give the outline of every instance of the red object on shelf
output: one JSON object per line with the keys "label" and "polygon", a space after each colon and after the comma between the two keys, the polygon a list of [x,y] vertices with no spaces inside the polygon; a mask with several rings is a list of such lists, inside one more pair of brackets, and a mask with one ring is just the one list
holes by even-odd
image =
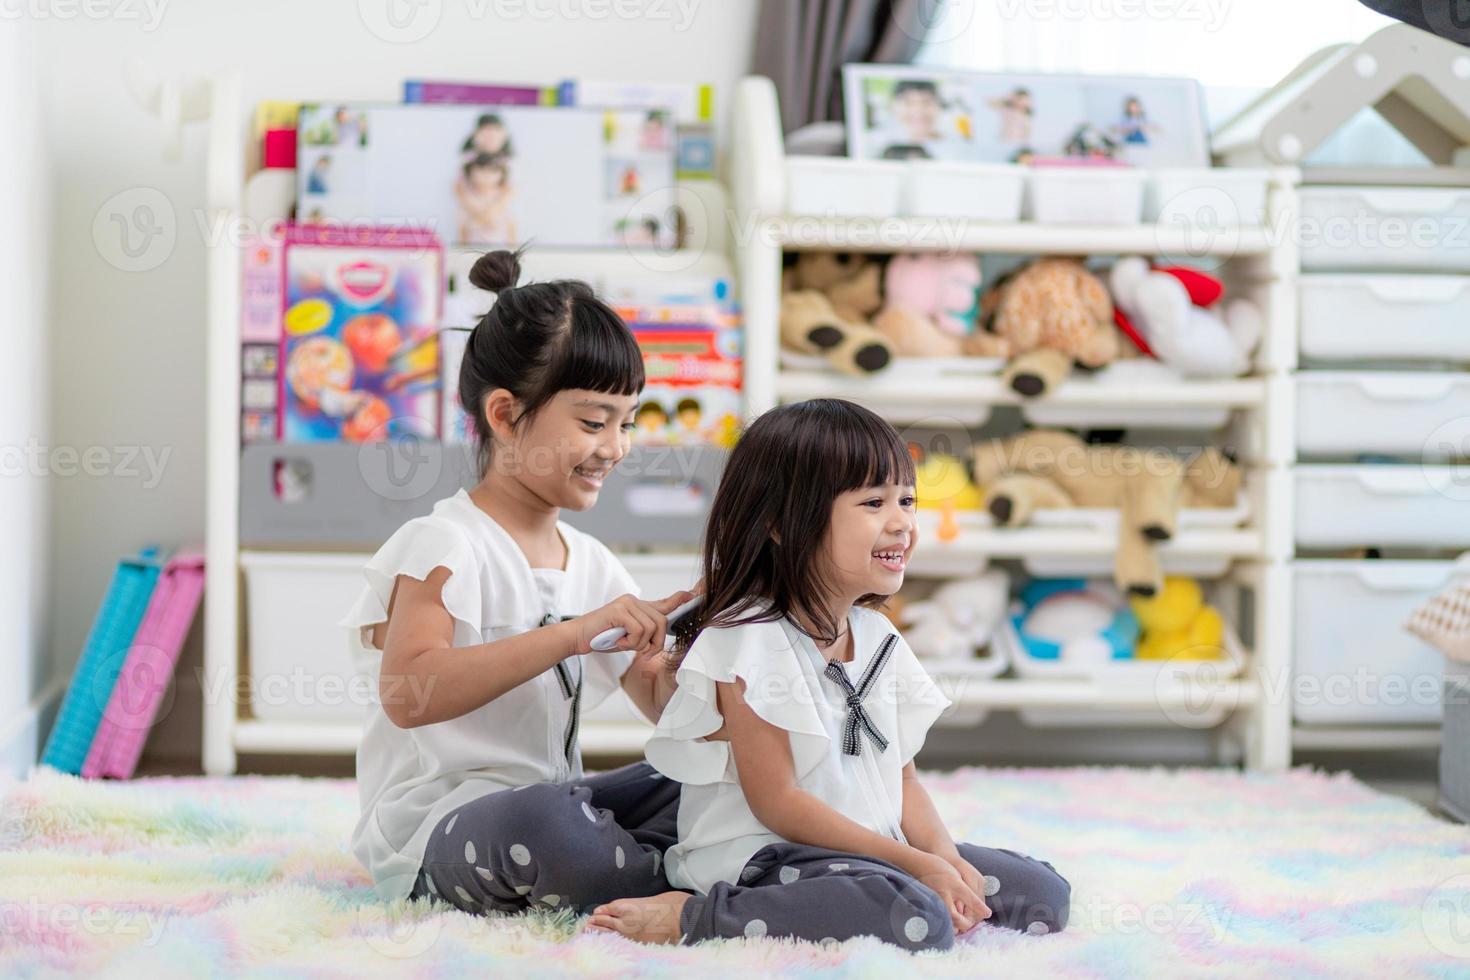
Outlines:
{"label": "red object on shelf", "polygon": [[1223,296],[1224,288],[1223,283],[1217,278],[1193,268],[1181,266],[1155,266],[1156,271],[1165,272],[1173,276],[1183,284],[1193,305],[1204,308],[1214,306]]}
{"label": "red object on shelf", "polygon": [[263,142],[263,167],[270,169],[295,169],[297,160],[297,131],[293,129],[275,129],[265,131]]}
{"label": "red object on shelf", "polygon": [[1157,356],[1151,349],[1146,340],[1120,308],[1114,307],[1114,320],[1117,327],[1134,345],[1144,355],[1151,357]]}

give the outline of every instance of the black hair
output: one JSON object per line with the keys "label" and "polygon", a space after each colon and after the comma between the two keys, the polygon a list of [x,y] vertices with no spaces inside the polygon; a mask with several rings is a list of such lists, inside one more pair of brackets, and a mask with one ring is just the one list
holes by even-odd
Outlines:
{"label": "black hair", "polygon": [[891,160],[930,159],[932,155],[920,144],[890,144],[881,154],[882,159]]}
{"label": "black hair", "polygon": [[487,154],[482,152],[464,163],[462,167],[463,176],[468,180],[476,169],[494,169],[500,171],[504,182],[509,180],[509,171],[503,156]]}
{"label": "black hair", "polygon": [[931,95],[938,98],[938,86],[931,80],[905,79],[897,82],[892,91],[892,98],[896,98],[909,92],[916,92]]}
{"label": "black hair", "polygon": [[508,157],[513,156],[513,148],[510,136],[509,129],[500,115],[493,113],[484,113],[479,116],[469,135],[462,146],[461,151],[467,153],[475,149],[474,140],[476,133],[482,128],[489,125],[497,125],[506,131],[506,141],[504,147],[497,153],[492,155],[498,157]]}
{"label": "black hair", "polygon": [[496,389],[506,389],[519,401],[521,411],[512,422],[516,427],[527,421],[561,390],[582,389],[617,395],[638,395],[645,385],[643,358],[637,341],[622,319],[581,280],[560,280],[519,285],[521,251],[496,250],[479,257],[467,276],[472,285],[496,294],[495,302],[470,332],[461,363],[458,392],[461,406],[472,417],[481,474],[488,467],[493,440],[484,408],[484,398]]}
{"label": "black hair", "polygon": [[[706,587],[706,603],[678,623],[678,650],[685,650],[700,629],[780,620],[793,612],[802,613],[815,630],[811,635],[824,643],[835,642],[842,625],[833,621],[822,599],[832,590],[819,560],[830,525],[833,501],[844,492],[884,484],[914,485],[915,461],[903,439],[891,424],[867,408],[841,399],[815,399],[769,409],[748,426],[728,457],[710,511],[703,544],[703,570]],[[881,607],[887,596],[873,594],[858,598],[858,605]]]}

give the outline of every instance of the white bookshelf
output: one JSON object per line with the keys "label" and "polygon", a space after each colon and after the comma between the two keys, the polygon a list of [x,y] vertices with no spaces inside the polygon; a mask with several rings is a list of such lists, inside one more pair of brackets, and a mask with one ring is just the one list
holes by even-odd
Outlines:
{"label": "white bookshelf", "polygon": [[[776,94],[768,79],[747,77],[737,87],[732,130],[734,226],[742,230],[736,249],[745,319],[747,411],[754,414],[778,404],[814,397],[848,397],[878,411],[896,424],[975,426],[996,406],[1021,406],[1023,417],[1038,424],[1178,428],[1181,417],[1224,433],[1240,449],[1252,496],[1252,516],[1245,527],[1185,529],[1160,549],[1164,567],[1190,574],[1207,567],[1223,588],[1246,587],[1256,596],[1249,624],[1256,643],[1241,678],[1208,683],[1170,679],[1154,685],[1029,678],[971,680],[956,688],[961,707],[1022,710],[1045,707],[1086,716],[1090,725],[1135,724],[1141,710],[1171,717],[1206,698],[1226,707],[1219,724],[1222,733],[1239,743],[1246,765],[1264,770],[1289,765],[1291,748],[1290,680],[1292,523],[1289,466],[1293,459],[1293,387],[1288,373],[1295,364],[1296,254],[1291,234],[1278,234],[1293,214],[1297,170],[1283,167],[1270,172],[1267,222],[1202,237],[1177,226],[1050,225],[1033,222],[993,223],[936,218],[804,216],[788,214],[782,131]],[[995,377],[914,377],[897,373],[858,378],[817,370],[782,369],[778,327],[783,252],[810,248],[874,252],[961,251],[985,254],[1149,255],[1221,260],[1227,280],[1245,283],[1264,311],[1267,328],[1251,374],[1227,380],[1161,379],[1117,383],[1102,373],[1071,378],[1042,400],[1025,401]],[[910,568],[913,576],[938,578],[974,574],[992,559],[1046,560],[1054,568],[1075,561],[1076,574],[1103,574],[1116,547],[1115,533],[1091,528],[964,528],[949,542],[928,533]]]}

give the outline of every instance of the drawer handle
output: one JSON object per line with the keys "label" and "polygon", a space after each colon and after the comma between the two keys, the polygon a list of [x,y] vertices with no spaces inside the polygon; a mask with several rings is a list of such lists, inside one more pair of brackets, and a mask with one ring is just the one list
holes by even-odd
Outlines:
{"label": "drawer handle", "polygon": [[1422,277],[1415,279],[1364,279],[1359,284],[1378,299],[1394,303],[1422,305],[1445,303],[1462,295],[1470,284],[1470,279],[1457,277]]}
{"label": "drawer handle", "polygon": [[1455,479],[1453,467],[1430,470],[1412,467],[1404,468],[1390,466],[1379,468],[1367,468],[1357,471],[1354,476],[1359,485],[1367,491],[1383,495],[1406,496],[1422,496],[1434,493],[1443,493]]}
{"label": "drawer handle", "polygon": [[1401,192],[1390,194],[1362,191],[1357,196],[1370,207],[1380,212],[1395,213],[1407,213],[1419,215],[1444,215],[1467,202],[1466,195],[1431,191],[1415,192]]}
{"label": "drawer handle", "polygon": [[1448,395],[1458,383],[1458,379],[1450,377],[1424,376],[1394,378],[1362,376],[1356,379],[1355,384],[1369,397],[1381,400],[1424,402],[1440,400]]}
{"label": "drawer handle", "polygon": [[1451,576],[1451,571],[1434,568],[1413,568],[1383,569],[1364,567],[1356,570],[1356,577],[1366,586],[1381,591],[1423,592],[1433,590],[1437,590],[1447,584]]}

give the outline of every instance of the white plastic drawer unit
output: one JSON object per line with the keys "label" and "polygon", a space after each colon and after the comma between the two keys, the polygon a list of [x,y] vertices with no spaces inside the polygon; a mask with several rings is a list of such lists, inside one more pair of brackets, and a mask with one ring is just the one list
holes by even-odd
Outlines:
{"label": "white plastic drawer unit", "polygon": [[369,554],[245,552],[239,558],[244,573],[250,706],[254,716],[265,721],[326,722],[360,721],[377,692],[376,680],[355,678],[347,630],[337,625],[355,602],[365,582],[362,571]]}
{"label": "white plastic drawer unit", "polygon": [[1440,719],[1444,656],[1402,628],[1411,613],[1426,600],[1455,581],[1470,579],[1470,561],[1302,560],[1293,563],[1295,601],[1293,702],[1296,722],[1306,724],[1433,724]]}
{"label": "white plastic drawer unit", "polygon": [[1017,165],[915,160],[906,162],[908,169],[902,211],[907,216],[949,218],[994,222],[1014,222],[1020,218],[1027,169]]}
{"label": "white plastic drawer unit", "polygon": [[1323,361],[1470,361],[1470,276],[1434,275],[1310,274],[1299,278],[1299,323],[1300,351],[1303,357]]}
{"label": "white plastic drawer unit", "polygon": [[1045,223],[1117,225],[1137,224],[1141,220],[1145,191],[1149,178],[1148,172],[1124,167],[1042,166],[1031,169],[1025,209],[1026,218]]}
{"label": "white plastic drawer unit", "polygon": [[1464,467],[1424,465],[1301,465],[1294,468],[1296,544],[1309,548],[1337,548],[1366,546],[1435,549],[1470,549],[1470,475]]}
{"label": "white plastic drawer unit", "polygon": [[1302,270],[1415,269],[1429,271],[1470,272],[1470,188],[1378,188],[1342,186],[1305,187],[1300,190],[1300,218],[1296,229]]}
{"label": "white plastic drawer unit", "polygon": [[1297,447],[1302,456],[1354,457],[1365,452],[1446,461],[1470,454],[1470,372],[1359,372],[1305,371],[1297,374]]}
{"label": "white plastic drawer unit", "polygon": [[901,209],[908,169],[902,161],[856,160],[844,157],[792,156],[786,160],[787,194],[787,212],[792,215],[832,218],[868,217],[879,218],[896,216]]}
{"label": "white plastic drawer unit", "polygon": [[1259,226],[1265,224],[1269,171],[1262,169],[1206,168],[1160,168],[1152,172],[1144,203],[1144,220],[1165,225],[1207,231],[1221,227],[1240,226]]}

